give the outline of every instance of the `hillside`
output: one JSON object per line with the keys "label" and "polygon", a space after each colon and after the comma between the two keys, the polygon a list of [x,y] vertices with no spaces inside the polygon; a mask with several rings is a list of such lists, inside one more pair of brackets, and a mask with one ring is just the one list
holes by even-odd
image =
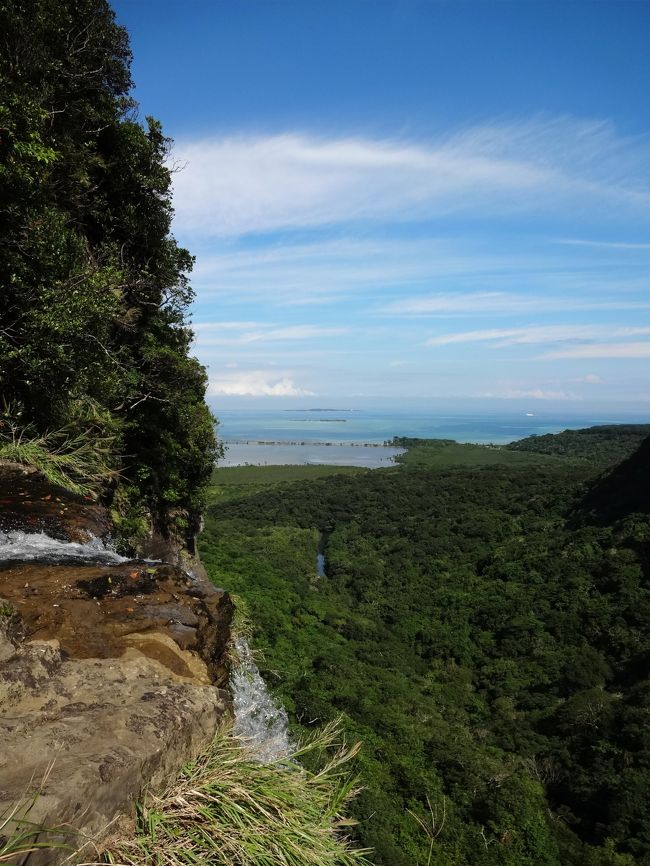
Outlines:
{"label": "hillside", "polygon": [[622,424],[620,425],[601,425],[575,430],[566,430],[557,434],[533,435],[505,446],[508,450],[518,453],[531,453],[574,458],[602,464],[612,465],[623,460],[633,452],[650,433],[650,424]]}
{"label": "hillside", "polygon": [[[648,744],[643,724],[647,676],[649,594],[647,580],[650,522],[644,515],[574,528],[567,521],[587,490],[598,491],[601,463],[558,453],[548,455],[420,441],[399,468],[265,485],[265,468],[258,469],[258,484],[241,485],[227,500],[219,492],[219,469],[212,483],[218,503],[209,508],[201,551],[209,571],[246,601],[267,677],[285,702],[298,731],[342,714],[349,734],[365,742],[358,764],[366,787],[354,808],[357,839],[375,849],[375,863],[396,866],[428,862],[442,866],[540,866],[628,866],[650,862],[645,795]],[[605,455],[630,449],[629,431],[610,428],[599,438]],[[316,552],[325,554],[324,574],[317,571]],[[232,492],[237,469],[227,475]]]}
{"label": "hillside", "polygon": [[630,515],[636,513],[646,516],[650,513],[650,435],[632,455],[601,477],[582,500],[579,511],[588,520],[604,524],[612,523]]}
{"label": "hillside", "polygon": [[188,281],[194,258],[172,236],[171,174],[167,162],[171,143],[154,117],[141,122],[131,92],[129,37],[105,0],[23,1],[0,4],[3,49],[0,53],[0,286],[0,457],[42,469],[51,481],[85,494],[99,495],[111,509],[116,532],[127,549],[156,531],[192,547],[207,484],[217,451],[212,417],[205,403],[206,371],[190,353],[192,334],[187,321],[193,293]]}

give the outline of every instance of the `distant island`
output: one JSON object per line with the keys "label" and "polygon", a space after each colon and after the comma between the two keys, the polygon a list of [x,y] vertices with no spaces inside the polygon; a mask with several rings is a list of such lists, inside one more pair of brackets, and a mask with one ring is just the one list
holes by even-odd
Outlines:
{"label": "distant island", "polygon": [[281,411],[288,412],[297,412],[295,413],[304,412],[341,412],[350,413],[358,410],[349,409],[331,408],[309,408],[305,409],[285,409]]}
{"label": "distant island", "polygon": [[324,446],[333,447],[352,447],[369,448],[402,447],[391,442],[378,443],[353,441],[336,441],[286,440],[243,439],[236,438],[222,440],[224,445],[250,445],[273,446],[309,446],[320,447]]}

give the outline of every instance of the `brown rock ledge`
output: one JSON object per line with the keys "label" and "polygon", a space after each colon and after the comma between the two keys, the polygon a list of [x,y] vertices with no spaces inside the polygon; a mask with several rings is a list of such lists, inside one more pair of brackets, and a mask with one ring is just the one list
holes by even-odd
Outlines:
{"label": "brown rock ledge", "polygon": [[[133,812],[133,802],[146,786],[158,786],[209,742],[229,705],[226,683],[225,655],[233,606],[228,594],[174,565],[137,560],[110,564],[47,561],[0,562],[0,813],[22,800],[51,770],[28,819],[48,827],[68,827],[67,841],[77,848],[87,839],[101,840],[116,817]],[[38,478],[0,466],[0,528],[45,531],[53,537],[78,541],[107,532],[108,521],[100,506],[49,487]],[[27,856],[27,866],[54,866],[58,863],[94,859],[92,846],[68,861],[69,851],[46,850]]]}
{"label": "brown rock ledge", "polygon": [[51,484],[38,472],[0,459],[0,530],[23,530],[29,532],[44,532],[54,538],[84,543],[94,536],[102,538],[109,534],[110,524],[106,511],[89,496],[81,496]]}

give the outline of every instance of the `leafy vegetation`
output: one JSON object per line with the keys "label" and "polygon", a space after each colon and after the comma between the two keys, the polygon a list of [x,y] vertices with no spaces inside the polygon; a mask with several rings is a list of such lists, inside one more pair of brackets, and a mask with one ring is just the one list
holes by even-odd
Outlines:
{"label": "leafy vegetation", "polygon": [[310,480],[344,474],[352,475],[369,471],[361,468],[310,464],[308,465],[274,465],[262,467],[254,466],[220,467],[213,473],[211,485],[208,492],[210,503],[236,498],[253,493],[271,489],[281,483],[303,480]]}
{"label": "leafy vegetation", "polygon": [[509,450],[521,453],[533,453],[575,458],[587,460],[591,462],[613,464],[624,459],[650,435],[650,424],[622,424],[620,425],[604,425],[576,430],[566,430],[557,434],[533,435],[505,446]]}
{"label": "leafy vegetation", "polygon": [[[599,438],[599,461],[580,460],[569,440],[551,456],[508,449],[481,449],[419,442],[401,467],[270,485],[260,467],[257,484],[235,485],[236,470],[229,470],[230,496],[219,498],[219,471],[202,543],[202,556],[214,580],[241,595],[248,605],[267,676],[291,713],[298,731],[342,715],[348,736],[364,741],[357,763],[365,788],[352,806],[359,843],[374,848],[374,862],[388,866],[534,866],[627,866],[650,863],[648,695],[650,522],[647,511],[627,511],[611,521],[598,520],[584,504],[588,493],[602,483],[597,475],[624,450],[615,427]],[[325,576],[316,573],[317,550],[326,555]]]}
{"label": "leafy vegetation", "polygon": [[93,438],[90,431],[83,431],[62,429],[38,435],[34,427],[18,428],[9,421],[4,424],[6,431],[0,428],[0,458],[38,469],[52,484],[58,485],[80,494],[87,494],[114,479],[117,473],[113,468],[115,458],[111,448],[114,440],[99,437]]}
{"label": "leafy vegetation", "polygon": [[402,437],[394,437],[389,444],[396,447],[407,448],[406,452],[396,458],[396,462],[409,466],[423,466],[431,468],[459,466],[481,466],[501,464],[516,464],[523,465],[547,463],[549,459],[543,452],[510,450],[510,446],[484,445],[470,443],[462,444],[452,440],[435,439],[431,440]]}
{"label": "leafy vegetation", "polygon": [[[120,475],[80,472],[73,466],[58,477],[66,486],[91,485],[112,500],[124,533],[141,531],[153,520],[163,530],[195,531],[216,451],[213,421],[204,401],[206,371],[188,354],[192,336],[185,316],[192,297],[187,275],[194,259],[169,234],[172,213],[169,170],[165,161],[171,144],[154,118],[140,124],[131,97],[129,38],[104,0],[0,0],[0,128],[0,323],[0,391],[9,409],[1,430],[7,454],[35,465],[57,467],[63,454],[78,461],[99,444],[110,445],[106,466]],[[28,431],[16,445],[12,429]]]}
{"label": "leafy vegetation", "polygon": [[[150,794],[139,808],[137,834],[116,845],[105,861],[130,866],[181,866],[203,863],[221,866],[360,866],[367,863],[364,852],[350,844],[346,835],[350,823],[341,815],[345,805],[356,794],[356,782],[349,774],[348,767],[359,746],[346,747],[335,724],[328,726],[307,741],[288,758],[269,764],[256,763],[237,740],[222,730],[204,753],[185,767],[176,781],[160,795]],[[316,754],[324,765],[316,771],[301,768],[297,762],[310,763]]]}

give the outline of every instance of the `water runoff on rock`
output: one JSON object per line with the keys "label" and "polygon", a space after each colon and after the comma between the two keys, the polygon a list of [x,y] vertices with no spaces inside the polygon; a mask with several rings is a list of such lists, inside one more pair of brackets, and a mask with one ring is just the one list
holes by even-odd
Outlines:
{"label": "water runoff on rock", "polygon": [[[288,731],[288,717],[284,708],[278,706],[268,691],[253,658],[250,648],[245,638],[237,637],[234,641],[234,649],[239,662],[231,673],[230,682],[234,707],[234,734],[242,739],[250,749],[254,758],[262,763],[267,763],[285,756],[291,752],[292,746]],[[108,565],[127,561],[127,557],[120,556],[99,538],[91,536],[86,543],[58,540],[42,532],[26,532],[22,530],[0,530],[0,562],[21,561],[40,561],[50,563],[87,562]]]}
{"label": "water runoff on rock", "polygon": [[284,708],[277,705],[267,688],[254,661],[250,647],[243,637],[239,636],[234,639],[234,648],[238,661],[230,677],[230,685],[233,699],[234,715],[233,733],[242,739],[250,749],[254,758],[261,763],[268,763],[286,756],[292,749],[288,728],[288,717]]}
{"label": "water runoff on rock", "polygon": [[69,561],[88,561],[104,564],[123,562],[127,559],[119,555],[98,538],[92,537],[85,543],[66,541],[55,539],[42,532],[29,533],[21,530],[0,531],[0,561],[37,560],[59,563]]}

